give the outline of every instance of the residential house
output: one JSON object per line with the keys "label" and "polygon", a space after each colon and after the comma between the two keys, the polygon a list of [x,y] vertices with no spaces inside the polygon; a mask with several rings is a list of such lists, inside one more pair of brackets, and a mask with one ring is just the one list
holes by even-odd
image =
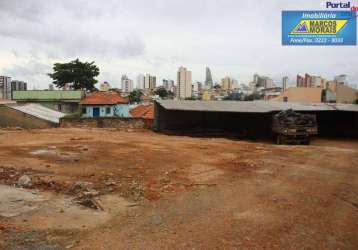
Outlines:
{"label": "residential house", "polygon": [[114,117],[116,116],[121,117],[125,117],[128,112],[129,114],[129,101],[116,92],[108,91],[110,92],[95,92],[87,96],[80,103],[82,107],[82,117]]}

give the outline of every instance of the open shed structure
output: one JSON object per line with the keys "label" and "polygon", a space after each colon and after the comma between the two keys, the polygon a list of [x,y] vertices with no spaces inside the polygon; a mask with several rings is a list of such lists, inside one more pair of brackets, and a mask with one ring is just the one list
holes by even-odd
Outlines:
{"label": "open shed structure", "polygon": [[14,103],[10,103],[2,104],[0,101],[0,127],[10,127],[33,128],[45,128],[58,127],[60,118],[64,117],[65,114],[45,107],[41,105],[37,104],[29,104],[21,105]]}
{"label": "open shed structure", "polygon": [[258,136],[271,136],[271,130],[272,116],[278,112],[283,110],[292,109],[298,112],[316,114],[317,118],[319,135],[346,136],[358,136],[358,105],[350,104],[299,103],[283,102],[255,101],[242,102],[236,101],[184,101],[162,100],[155,103],[155,111],[153,127],[156,131],[205,132],[215,131],[218,132],[233,132],[251,137]]}

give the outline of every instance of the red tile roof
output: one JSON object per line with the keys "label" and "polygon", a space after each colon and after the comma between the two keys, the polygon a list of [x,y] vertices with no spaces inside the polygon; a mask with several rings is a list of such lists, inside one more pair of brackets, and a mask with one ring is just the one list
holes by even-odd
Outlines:
{"label": "red tile roof", "polygon": [[150,119],[154,119],[154,105],[150,104],[152,105],[140,105],[130,110],[130,115],[131,113],[132,117],[137,118]]}
{"label": "red tile roof", "polygon": [[154,105],[150,105],[148,109],[147,110],[147,111],[142,118],[147,119],[154,119]]}
{"label": "red tile roof", "polygon": [[119,93],[115,92],[94,92],[81,101],[80,104],[87,105],[107,105],[124,104],[128,104],[129,102],[126,98],[122,97]]}

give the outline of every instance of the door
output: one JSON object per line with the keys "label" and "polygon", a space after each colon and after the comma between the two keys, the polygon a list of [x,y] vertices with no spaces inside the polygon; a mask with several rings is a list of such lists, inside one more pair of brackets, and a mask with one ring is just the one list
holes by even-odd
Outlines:
{"label": "door", "polygon": [[99,117],[100,115],[100,111],[99,107],[94,107],[93,110],[93,117]]}

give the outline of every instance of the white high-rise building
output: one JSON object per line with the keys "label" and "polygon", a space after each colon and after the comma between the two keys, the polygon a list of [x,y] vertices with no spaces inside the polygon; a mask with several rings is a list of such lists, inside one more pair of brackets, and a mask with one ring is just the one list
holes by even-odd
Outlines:
{"label": "white high-rise building", "polygon": [[192,87],[194,93],[195,91],[197,93],[202,91],[202,86],[203,86],[201,82],[197,82],[193,84],[193,89]]}
{"label": "white high-rise building", "polygon": [[287,89],[288,85],[289,78],[286,76],[284,76],[282,80],[282,91],[285,91]]}
{"label": "white high-rise building", "polygon": [[323,85],[324,79],[320,76],[311,76],[311,86],[314,87],[323,87],[324,83]]}
{"label": "white high-rise building", "polygon": [[342,84],[347,85],[348,83],[348,76],[344,74],[340,74],[342,75],[335,76],[334,80],[337,81],[338,84]]}
{"label": "white high-rise building", "polygon": [[264,87],[267,88],[273,88],[274,86],[273,80],[271,78],[267,77],[265,79],[265,83]]}
{"label": "white high-rise building", "polygon": [[128,93],[132,92],[134,87],[133,84],[133,80],[129,79],[126,75],[123,75],[121,79],[122,92],[127,93]]}
{"label": "white high-rise building", "polygon": [[187,70],[185,67],[181,66],[178,70],[177,75],[177,88],[178,86],[177,96],[179,99],[183,99],[192,97],[192,75],[191,71]]}
{"label": "white high-rise building", "polygon": [[129,79],[126,79],[123,84],[124,84],[123,91],[124,92],[129,93],[133,91],[134,87],[133,80]]}
{"label": "white high-rise building", "polygon": [[145,76],[143,74],[139,74],[137,77],[137,88],[140,89],[144,89]]}
{"label": "white high-rise building", "polygon": [[232,88],[235,89],[239,89],[239,84],[238,80],[234,79],[232,79]]}
{"label": "white high-rise building", "polygon": [[4,76],[0,76],[0,99],[11,99],[11,77]]}

